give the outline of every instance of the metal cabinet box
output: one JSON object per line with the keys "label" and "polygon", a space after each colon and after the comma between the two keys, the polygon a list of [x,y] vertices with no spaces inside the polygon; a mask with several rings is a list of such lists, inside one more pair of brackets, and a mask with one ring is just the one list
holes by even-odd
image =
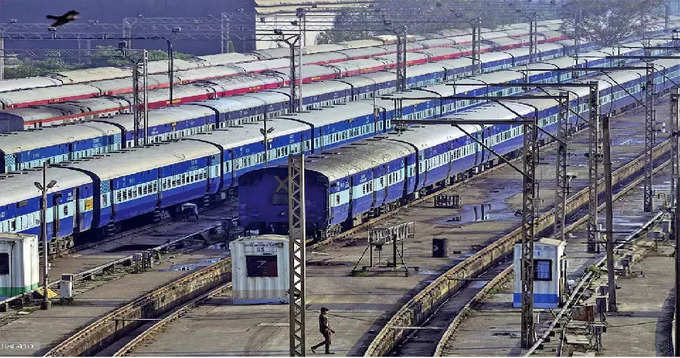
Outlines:
{"label": "metal cabinet box", "polygon": [[230,247],[232,262],[232,280],[233,304],[242,304],[288,303],[289,273],[289,267],[288,236],[274,235],[263,235],[242,238],[232,241]]}
{"label": "metal cabinet box", "polygon": [[40,277],[39,270],[38,240],[36,235],[0,233],[0,297],[6,298],[33,291],[38,287]]}
{"label": "metal cabinet box", "polygon": [[[567,264],[566,257],[564,253],[566,243],[562,241],[553,239],[542,239],[534,243],[534,251],[533,255],[534,263],[534,308],[556,308],[561,304],[566,288],[566,274]],[[521,244],[516,244],[514,248],[514,282],[513,307],[521,307],[522,303],[521,272]]]}

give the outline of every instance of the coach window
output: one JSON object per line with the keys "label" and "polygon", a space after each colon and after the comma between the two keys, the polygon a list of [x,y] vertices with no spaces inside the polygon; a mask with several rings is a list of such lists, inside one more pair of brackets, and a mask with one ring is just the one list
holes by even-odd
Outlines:
{"label": "coach window", "polygon": [[64,216],[68,216],[68,204],[65,204],[63,208],[63,212]]}
{"label": "coach window", "polygon": [[101,198],[102,206],[106,207],[107,205],[107,197],[106,195],[102,195]]}
{"label": "coach window", "polygon": [[336,194],[336,204],[340,204],[340,195],[338,194]]}

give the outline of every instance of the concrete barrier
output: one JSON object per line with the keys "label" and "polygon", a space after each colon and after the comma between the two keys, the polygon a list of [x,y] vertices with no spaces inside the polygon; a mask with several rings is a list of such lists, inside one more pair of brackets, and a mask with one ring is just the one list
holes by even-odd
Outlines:
{"label": "concrete barrier", "polygon": [[44,356],[67,356],[94,355],[97,351],[115,341],[143,323],[140,319],[156,318],[173,308],[210,290],[231,279],[231,259],[227,258],[201,270],[178,279],[147,294],[95,321],[47,352]]}

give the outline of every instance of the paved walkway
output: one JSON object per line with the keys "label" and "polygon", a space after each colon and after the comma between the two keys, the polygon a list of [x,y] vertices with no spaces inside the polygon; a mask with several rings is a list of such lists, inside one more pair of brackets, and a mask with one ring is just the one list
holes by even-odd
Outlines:
{"label": "paved walkway", "polygon": [[[674,281],[673,276],[674,258],[670,256],[673,248],[665,247],[657,253],[652,252],[640,262],[632,266],[633,274],[631,278],[619,278],[617,294],[618,312],[608,315],[607,320],[608,324],[607,331],[602,337],[604,350],[600,353],[605,356],[668,356],[671,350],[670,335],[674,301],[673,294]],[[635,272],[643,272],[638,276]]]}
{"label": "paved walkway", "polygon": [[[513,280],[511,280],[496,294],[490,297],[473,310],[468,318],[461,324],[452,340],[447,343],[444,350],[445,356],[520,356],[523,352],[519,345],[521,310],[512,307]],[[614,202],[614,223],[615,239],[622,240],[632,231],[640,227],[651,218],[650,214],[642,212],[642,186],[640,185],[625,196]],[[583,226],[569,234],[566,254],[569,260],[568,277],[577,280],[582,276],[585,269],[602,257],[605,253],[596,254],[587,252],[587,242],[585,230]],[[655,188],[659,193],[667,189],[667,170],[655,176]],[[539,325],[537,329],[540,335],[550,322],[551,314],[546,310],[536,310],[541,312]],[[549,350],[544,350],[540,355],[550,355],[555,353]],[[628,344],[617,344],[624,352]],[[604,215],[599,215],[600,219],[604,225]],[[604,352],[606,356],[618,354]],[[655,204],[659,205],[661,201],[657,200]],[[649,355],[656,355],[651,351]],[[644,290],[640,294],[646,294]],[[667,292],[665,288],[663,295]]]}

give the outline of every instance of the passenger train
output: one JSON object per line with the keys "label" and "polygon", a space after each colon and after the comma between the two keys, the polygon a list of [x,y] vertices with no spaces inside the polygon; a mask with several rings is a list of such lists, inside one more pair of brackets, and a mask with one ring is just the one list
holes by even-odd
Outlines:
{"label": "passenger train", "polygon": [[[365,216],[387,208],[395,202],[472,168],[482,167],[491,159],[484,150],[448,127],[436,130],[414,127],[399,135],[387,134],[394,111],[375,112],[371,99],[325,110],[322,116],[313,112],[273,119],[267,123],[273,129],[264,142],[260,124],[249,124],[191,136],[178,141],[104,154],[98,159],[77,160],[48,169],[48,178],[58,182],[48,193],[48,235],[57,245],[69,245],[74,236],[91,231],[113,233],[124,220],[143,215],[158,215],[164,211],[172,212],[182,202],[219,200],[238,187],[240,202],[240,219],[245,227],[279,231],[286,216],[286,204],[273,185],[288,154],[303,153],[308,154],[308,198],[321,204],[308,203],[310,231],[324,234],[336,232]],[[39,169],[1,176],[0,185],[7,194],[0,197],[0,232],[20,232],[38,234],[40,199],[37,190],[26,184],[40,179]],[[598,80],[603,112],[619,110],[635,103],[625,93],[640,94],[644,72],[623,70],[587,80]],[[521,141],[521,130],[515,127],[491,126],[478,133],[493,148],[503,153],[516,151]],[[445,100],[405,102],[404,115],[408,118],[428,118],[439,115],[452,115],[457,106]],[[520,113],[532,114],[534,106],[538,108],[542,126],[554,131],[556,101],[535,100],[516,105]],[[656,91],[665,91],[680,75],[680,66],[676,61],[656,60]],[[454,114],[462,118],[477,118],[481,112],[485,118],[510,116],[505,109],[482,103]],[[578,112],[585,113],[588,93],[578,88],[571,88],[570,105]],[[504,71],[497,75],[509,76],[504,81],[524,77],[516,72]],[[394,148],[372,143],[402,142]],[[427,86],[419,96],[438,90]],[[441,87],[453,93],[455,86],[435,85]],[[377,133],[387,138],[371,140]],[[577,123],[572,115],[569,123]]]}
{"label": "passenger train", "polygon": [[[132,88],[128,69],[103,67],[54,73],[48,76],[0,81],[0,107],[6,109],[0,112],[0,118],[23,118],[25,127],[33,128],[100,117],[130,110]],[[257,50],[254,54],[234,53],[200,56],[192,60],[175,60],[175,84],[180,84],[175,90],[173,103],[181,103],[281,87],[288,83],[288,48]],[[303,57],[305,82],[344,77],[355,74],[388,69],[395,66],[393,55],[395,48],[387,35],[371,40],[362,40],[306,47]],[[469,35],[463,30],[443,30],[438,33],[412,37],[416,40],[409,43],[407,61],[411,64],[433,62],[471,55]],[[517,47],[528,45],[527,24],[512,24],[495,31],[483,31],[481,51],[507,51],[510,58],[517,57],[513,53]],[[152,109],[169,105],[168,77],[159,73],[167,71],[166,61],[154,61],[149,64],[149,85]],[[560,21],[547,20],[538,23],[538,44],[558,46],[558,51],[573,52],[573,43],[559,32]],[[7,127],[8,122],[0,122],[0,132],[19,130],[21,126]],[[650,33],[662,30],[661,21],[649,25]],[[679,17],[670,17],[671,24],[679,23]]]}
{"label": "passenger train", "polygon": [[[308,155],[305,160],[306,206],[307,234],[319,237],[334,235],[367,219],[393,209],[400,204],[432,191],[442,184],[447,184],[471,170],[481,169],[495,161],[491,154],[457,128],[449,125],[416,125],[399,132],[357,141],[345,146]],[[239,202],[239,220],[244,228],[258,230],[263,233],[288,233],[288,206],[286,189],[281,187],[287,177],[287,167],[280,165],[250,171],[239,178],[238,192]],[[555,135],[559,109],[555,99],[525,99],[509,104],[510,109],[498,104],[486,104],[450,117],[457,120],[495,118],[508,120],[534,117],[538,112],[539,126]],[[645,71],[621,71],[608,76],[599,77],[601,113],[613,112],[635,105],[637,101],[630,95],[642,97]],[[514,156],[523,148],[523,127],[519,125],[466,125],[461,127],[500,155]],[[680,63],[673,60],[655,61],[655,66],[666,69],[654,78],[656,93],[669,90],[680,76]],[[570,107],[582,116],[588,115],[588,89],[564,85],[570,92]],[[569,126],[579,126],[578,117],[571,112],[568,119]],[[547,136],[539,131],[539,140],[550,140]],[[548,92],[557,95],[556,89]]]}
{"label": "passenger train", "polygon": [[[174,59],[174,68],[176,74],[183,73],[178,80],[182,81],[201,80],[247,73],[256,73],[287,68],[288,64],[289,49],[286,47],[257,50],[252,53],[229,53],[200,56],[189,60]],[[130,92],[130,70],[125,68],[105,67],[84,69],[57,72],[50,75],[0,81],[0,92],[4,92],[51,87],[73,84],[93,83],[95,88],[101,86],[117,89]],[[392,54],[397,51],[391,35],[367,40],[346,41],[334,44],[307,46],[303,49],[302,63],[319,65]],[[445,30],[438,33],[426,34],[422,36],[410,36],[407,51],[416,51],[437,48],[470,45],[470,35],[464,30]],[[528,44],[527,24],[519,23],[502,27],[494,31],[487,29],[482,33],[482,40],[488,44],[496,40],[498,49],[508,49]],[[538,43],[561,41],[567,38],[558,31],[560,23],[552,21],[542,21],[538,23]],[[167,87],[166,76],[153,76],[167,71],[167,60],[149,61],[148,72],[151,76],[149,88],[160,87]],[[123,79],[125,81],[100,82]],[[191,74],[183,72],[197,70]],[[659,23],[651,25],[658,27]]]}
{"label": "passenger train", "polygon": [[[126,79],[117,79],[67,86],[42,88],[0,93],[0,103],[4,103],[4,110],[0,111],[0,132],[40,127],[91,119],[128,111],[133,100],[131,92],[119,90],[120,85],[130,86]],[[233,76],[213,75],[209,78],[198,80],[186,80],[176,79],[177,86],[173,87],[173,104],[218,98],[279,88],[290,84],[288,68]],[[303,84],[333,79],[343,80],[354,76],[365,75],[380,71],[390,71],[396,66],[395,59],[391,57],[373,57],[323,65],[303,65]],[[466,55],[457,48],[441,48],[424,50],[407,54],[407,62],[409,66],[430,63],[447,73],[459,68],[447,69],[451,60]],[[529,60],[528,48],[515,48],[499,53],[486,53],[481,55],[483,72],[489,72],[503,66],[519,65]],[[169,106],[169,89],[165,86],[156,86],[148,92],[149,109]],[[537,45],[537,58],[544,60],[567,53],[567,47],[553,43]],[[458,66],[463,62],[471,63],[470,59],[463,58],[464,61],[452,61]],[[221,70],[217,67],[199,70],[215,72]],[[486,46],[483,51],[490,51],[492,47]],[[591,48],[587,43],[580,48]],[[156,75],[162,81],[161,75]],[[154,78],[151,82],[158,82]]]}
{"label": "passenger train", "polygon": [[[122,114],[107,118],[103,118],[80,123],[0,135],[0,173],[39,167],[45,160],[52,164],[110,152],[134,146],[134,123],[132,114]],[[287,88],[156,109],[149,112],[149,143],[155,143],[240,124],[273,118],[286,114],[288,110],[289,98]],[[370,74],[310,84],[304,87],[303,108],[308,111],[388,94],[396,90],[394,73],[379,72]],[[470,76],[472,68],[468,60],[458,59],[444,61],[445,63],[417,65],[407,68],[407,83],[410,88],[416,88]],[[638,54],[642,50],[629,48],[618,50],[610,48],[581,54],[587,58],[583,60],[577,66],[599,66],[613,64],[601,58],[589,58],[611,54]],[[497,70],[510,69],[513,62],[506,59],[503,54],[488,53],[482,56],[483,68]],[[568,57],[546,59],[556,54],[545,54],[543,62],[526,66],[537,68],[568,68],[574,66],[574,60]],[[527,80],[534,82],[556,82],[569,80],[571,73],[544,72],[531,72]],[[484,74],[473,77],[481,84],[495,81],[499,78],[521,79],[521,74],[517,72],[513,74]],[[377,108],[388,112],[394,104],[377,101]],[[446,86],[434,89],[442,94],[449,93]],[[462,88],[460,93],[471,93],[476,88]],[[521,58],[521,64],[527,64],[528,58]],[[466,107],[459,103],[457,111]],[[141,129],[138,137],[143,138],[144,134]],[[659,41],[659,45],[668,43]],[[632,47],[636,43],[628,43]]]}

